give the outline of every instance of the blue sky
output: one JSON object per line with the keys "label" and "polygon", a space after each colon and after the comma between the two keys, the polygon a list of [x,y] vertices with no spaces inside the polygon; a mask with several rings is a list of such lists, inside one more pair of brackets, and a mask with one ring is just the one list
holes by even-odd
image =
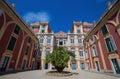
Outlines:
{"label": "blue sky", "polygon": [[67,32],[71,29],[72,25],[73,22],[76,21],[80,21],[84,22],[86,21],[90,23],[91,23],[95,20],[96,21],[100,18],[107,8],[106,3],[106,2],[110,1],[114,1],[112,0],[9,0],[11,4],[12,3],[15,3],[16,5],[16,10],[21,17],[25,20],[31,23],[32,23],[40,21],[48,21],[50,24],[51,29],[56,33],[57,32],[62,31]]}

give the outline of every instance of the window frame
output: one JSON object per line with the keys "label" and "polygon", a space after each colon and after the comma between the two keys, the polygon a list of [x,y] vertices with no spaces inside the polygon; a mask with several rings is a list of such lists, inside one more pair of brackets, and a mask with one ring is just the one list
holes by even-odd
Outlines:
{"label": "window frame", "polygon": [[[11,37],[8,44],[7,49],[8,50],[13,51],[15,47],[17,40],[14,36],[11,36]],[[15,38],[14,42],[11,42],[13,37],[14,38]],[[14,43],[14,45],[12,46],[9,44]],[[12,47],[12,48],[11,49],[11,47]]]}
{"label": "window frame", "polygon": [[[112,35],[109,36],[109,37],[105,39],[106,49],[107,47],[108,52],[111,52],[109,53],[116,51],[117,51],[117,47],[114,39]],[[108,39],[109,42],[107,42]],[[108,47],[108,45],[109,45],[109,46]],[[110,48],[110,49],[109,50],[109,48]]]}

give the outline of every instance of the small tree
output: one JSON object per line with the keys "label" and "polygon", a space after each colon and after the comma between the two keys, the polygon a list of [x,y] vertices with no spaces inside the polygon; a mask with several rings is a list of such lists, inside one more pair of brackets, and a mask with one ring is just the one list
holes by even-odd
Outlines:
{"label": "small tree", "polygon": [[67,50],[66,51],[63,47],[59,47],[57,48],[51,53],[46,56],[46,61],[47,63],[51,62],[53,66],[57,69],[58,72],[62,72],[64,68],[68,66],[68,62],[71,56],[72,57],[74,58],[75,56],[75,54]]}

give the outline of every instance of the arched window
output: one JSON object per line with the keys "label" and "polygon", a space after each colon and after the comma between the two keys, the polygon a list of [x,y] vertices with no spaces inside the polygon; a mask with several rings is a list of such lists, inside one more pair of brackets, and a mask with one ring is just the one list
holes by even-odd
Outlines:
{"label": "arched window", "polygon": [[82,44],[82,39],[79,35],[78,40],[79,45],[81,42]]}
{"label": "arched window", "polygon": [[40,39],[40,44],[43,44],[44,40],[44,36],[41,36]]}
{"label": "arched window", "polygon": [[74,53],[75,53],[75,48],[71,48],[71,52]]}
{"label": "arched window", "polygon": [[50,48],[46,48],[46,55],[50,53]]}
{"label": "arched window", "polygon": [[71,36],[70,38],[71,44],[74,44],[74,36]]}
{"label": "arched window", "polygon": [[47,39],[47,44],[50,44],[51,42],[51,36],[48,36]]}
{"label": "arched window", "polygon": [[80,47],[79,52],[80,57],[83,57],[83,49],[81,48]]}

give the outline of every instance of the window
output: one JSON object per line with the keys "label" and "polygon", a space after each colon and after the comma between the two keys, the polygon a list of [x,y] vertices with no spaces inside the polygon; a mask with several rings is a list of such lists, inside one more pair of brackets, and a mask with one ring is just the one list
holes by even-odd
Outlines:
{"label": "window", "polygon": [[107,46],[109,52],[113,52],[113,51],[117,50],[117,49],[113,36],[112,38],[112,34],[109,38],[105,39]]}
{"label": "window", "polygon": [[40,47],[38,54],[38,56],[41,56],[42,54],[42,49]]}
{"label": "window", "polygon": [[92,48],[92,54],[93,58],[94,56],[98,56],[98,54],[95,44]]}
{"label": "window", "polygon": [[44,39],[43,35],[40,39],[40,44],[42,44],[44,40]]}
{"label": "window", "polygon": [[70,39],[72,44],[74,43],[74,37],[72,35]]}
{"label": "window", "polygon": [[106,35],[108,32],[107,27],[105,25],[102,27],[102,31],[103,35]]}
{"label": "window", "polygon": [[85,58],[88,59],[88,53],[89,52],[85,51]]}
{"label": "window", "polygon": [[80,37],[78,37],[78,43],[82,43],[82,38]]}
{"label": "window", "polygon": [[30,43],[31,42],[31,38],[29,37],[28,39],[28,43]]}
{"label": "window", "polygon": [[0,16],[1,16],[3,12],[0,8]]}
{"label": "window", "polygon": [[64,40],[64,46],[66,44],[66,40]]}
{"label": "window", "polygon": [[47,38],[47,44],[50,44],[51,42],[51,37],[49,35]]}
{"label": "window", "polygon": [[16,25],[14,31],[15,34],[19,34],[20,28],[18,25]]}
{"label": "window", "polygon": [[77,25],[75,26],[78,28],[81,26]]}
{"label": "window", "polygon": [[83,57],[83,51],[81,47],[79,50],[79,53],[80,57]]}
{"label": "window", "polygon": [[45,28],[47,26],[44,24],[43,23],[42,28]]}
{"label": "window", "polygon": [[77,33],[80,33],[80,30],[77,30]]}
{"label": "window", "polygon": [[41,30],[41,33],[45,33],[45,30]]}
{"label": "window", "polygon": [[73,47],[71,50],[72,53],[75,53],[75,49]]}
{"label": "window", "polygon": [[34,26],[33,25],[32,30],[34,30]]}
{"label": "window", "polygon": [[16,42],[16,38],[15,37],[11,37],[10,41],[8,45],[7,49],[12,51],[14,47]]}
{"label": "window", "polygon": [[95,39],[93,35],[89,40],[89,41],[91,45],[94,41],[95,43]]}
{"label": "window", "polygon": [[29,47],[30,46],[27,46],[25,51],[25,55],[28,55]]}
{"label": "window", "polygon": [[47,56],[50,52],[50,48],[47,48],[46,50],[46,54]]}

